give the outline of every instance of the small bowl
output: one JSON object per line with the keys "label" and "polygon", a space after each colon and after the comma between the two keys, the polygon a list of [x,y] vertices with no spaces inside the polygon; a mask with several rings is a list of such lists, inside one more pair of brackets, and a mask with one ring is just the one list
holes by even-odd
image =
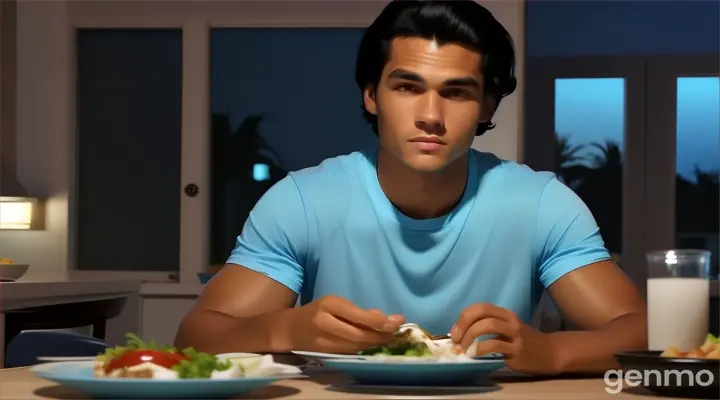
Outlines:
{"label": "small bowl", "polygon": [[23,276],[27,271],[30,265],[16,264],[0,264],[0,282],[12,282],[17,280]]}

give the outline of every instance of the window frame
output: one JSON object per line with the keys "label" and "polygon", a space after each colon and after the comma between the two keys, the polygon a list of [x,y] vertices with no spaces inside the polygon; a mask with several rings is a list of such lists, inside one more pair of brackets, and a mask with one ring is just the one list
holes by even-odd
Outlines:
{"label": "window frame", "polygon": [[[210,87],[209,65],[210,61],[210,32],[211,28],[282,27],[366,27],[384,6],[385,2],[286,2],[281,8],[274,2],[209,2],[180,1],[176,2],[68,2],[67,7],[73,79],[71,83],[71,98],[76,99],[76,31],[82,28],[181,28],[183,37],[182,127],[181,186],[194,182],[200,189],[196,197],[190,198],[178,190],[181,200],[180,264],[178,272],[77,270],[75,231],[77,222],[77,179],[71,179],[69,195],[69,273],[71,277],[81,279],[137,279],[148,282],[178,283],[187,284],[197,283],[197,273],[205,272],[209,263],[209,189],[210,109],[209,105]],[[72,145],[70,159],[76,160],[76,147]],[[77,177],[77,167],[73,164],[71,176]],[[76,138],[74,133],[71,139],[75,144]]]}
{"label": "window frame", "polygon": [[[77,179],[77,165],[71,165],[68,195],[68,275],[74,279],[134,279],[151,282],[198,284],[197,273],[206,271],[209,263],[209,227],[210,215],[208,193],[209,183],[209,138],[211,117],[209,103],[210,29],[215,28],[303,28],[363,28],[368,26],[385,6],[388,1],[333,1],[311,2],[223,1],[128,2],[108,0],[88,2],[66,2],[65,9],[71,78],[69,98],[75,100],[76,62],[75,33],[78,28],[181,28],[183,32],[182,162],[181,167],[181,186],[194,182],[201,189],[195,198],[185,196],[180,187],[181,205],[180,265],[177,273],[128,271],[78,270],[76,257]],[[502,2],[478,1],[492,11],[514,37],[516,45],[518,88],[512,99],[506,99],[498,114],[499,119],[512,108],[517,114],[501,128],[512,132],[496,132],[493,138],[484,138],[474,144],[487,150],[496,147],[500,156],[518,160],[523,156],[519,147],[523,138],[522,127],[524,64],[525,0]],[[70,107],[70,160],[76,160],[74,102]]]}
{"label": "window frame", "polygon": [[646,214],[648,221],[653,221],[652,226],[647,226],[646,240],[649,249],[670,249],[676,247],[676,181],[677,109],[677,77],[720,77],[720,59],[717,54],[709,55],[653,56],[647,57],[647,80],[654,83],[648,86],[648,114],[653,118],[647,118],[648,132],[652,132],[652,141],[648,133],[647,148],[647,171],[653,171],[654,178],[647,181],[647,194],[654,200],[647,204]]}

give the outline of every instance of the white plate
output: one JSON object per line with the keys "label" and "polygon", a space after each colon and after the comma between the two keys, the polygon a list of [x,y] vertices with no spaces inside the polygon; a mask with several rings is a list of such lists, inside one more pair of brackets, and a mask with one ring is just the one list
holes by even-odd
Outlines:
{"label": "white plate", "polygon": [[222,354],[217,354],[216,357],[220,359],[228,359],[243,358],[262,357],[262,354],[252,353],[220,353]]}
{"label": "white plate", "polygon": [[315,361],[319,361],[325,359],[365,359],[370,356],[355,355],[337,354],[317,352],[301,351],[291,351],[291,353],[310,360]]}
{"label": "white plate", "polygon": [[191,399],[208,398],[225,399],[238,397],[282,379],[297,378],[304,378],[304,375],[283,375],[244,377],[221,379],[182,379],[176,380],[154,379],[132,379],[98,378],[93,375],[93,363],[86,361],[42,363],[30,369],[40,377],[69,387],[84,393],[90,398],[141,399],[149,399],[153,398],[162,399]]}

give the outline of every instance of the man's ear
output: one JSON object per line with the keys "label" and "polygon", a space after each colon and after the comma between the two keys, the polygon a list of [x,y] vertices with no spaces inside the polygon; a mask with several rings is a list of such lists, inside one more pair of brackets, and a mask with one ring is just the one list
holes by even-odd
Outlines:
{"label": "man's ear", "polygon": [[374,86],[368,86],[364,91],[364,104],[366,111],[374,115],[377,115],[376,92]]}

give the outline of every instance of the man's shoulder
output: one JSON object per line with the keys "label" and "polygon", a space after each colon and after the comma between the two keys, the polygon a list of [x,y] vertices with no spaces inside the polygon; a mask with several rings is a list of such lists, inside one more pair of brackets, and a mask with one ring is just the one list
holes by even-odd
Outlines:
{"label": "man's shoulder", "polygon": [[357,174],[360,164],[365,161],[365,153],[357,151],[351,153],[340,155],[326,159],[316,165],[288,173],[296,183],[301,192],[310,189],[316,189],[329,186],[331,190],[337,190],[337,188],[331,186],[346,182]]}
{"label": "man's shoulder", "polygon": [[363,181],[360,176],[363,163],[368,162],[366,153],[358,151],[329,158],[316,165],[292,172],[289,175],[295,183],[306,209],[311,209],[322,214],[332,213],[331,210],[344,210],[348,205],[352,195],[356,191],[358,183]]}
{"label": "man's shoulder", "polygon": [[476,164],[481,172],[478,177],[481,181],[489,181],[499,183],[501,187],[508,189],[517,194],[527,194],[530,192],[540,195],[548,184],[557,179],[556,174],[549,171],[538,171],[533,169],[527,165],[511,160],[501,158],[491,153],[482,152],[472,149],[475,154]]}

